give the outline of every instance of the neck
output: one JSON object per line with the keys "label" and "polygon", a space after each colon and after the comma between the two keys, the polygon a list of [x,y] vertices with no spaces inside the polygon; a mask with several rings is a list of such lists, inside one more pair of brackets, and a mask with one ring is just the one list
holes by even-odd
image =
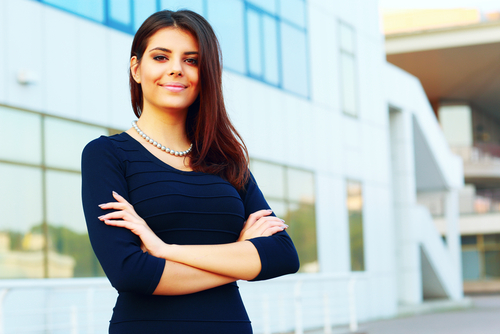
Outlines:
{"label": "neck", "polygon": [[137,121],[137,125],[142,131],[155,140],[176,150],[184,150],[188,148],[191,142],[187,138],[185,122],[186,123],[187,110],[183,111],[177,111],[173,112],[163,111],[159,112],[151,109],[145,108],[141,115],[140,119]]}

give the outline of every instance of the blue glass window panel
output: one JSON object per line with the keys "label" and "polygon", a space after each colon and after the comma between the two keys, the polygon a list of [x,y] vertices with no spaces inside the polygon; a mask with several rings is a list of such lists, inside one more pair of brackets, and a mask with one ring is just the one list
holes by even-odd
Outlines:
{"label": "blue glass window panel", "polygon": [[305,2],[302,0],[280,0],[280,16],[284,19],[289,21],[303,28],[306,26],[305,21]]}
{"label": "blue glass window panel", "polygon": [[282,65],[282,88],[306,97],[309,95],[307,50],[308,50],[305,32],[283,22],[281,24],[281,43]]}
{"label": "blue glass window panel", "polygon": [[478,250],[462,250],[462,266],[463,270],[462,271],[464,281],[473,280],[480,280],[480,258]]}
{"label": "blue glass window panel", "polygon": [[204,15],[204,11],[203,0],[161,0],[161,9],[166,9],[175,11],[181,9],[188,9],[197,13],[201,15]]}
{"label": "blue glass window panel", "polygon": [[44,0],[43,2],[74,13],[100,22],[104,22],[104,0],[87,0],[83,1],[75,0]]}
{"label": "blue glass window panel", "polygon": [[157,11],[157,1],[155,0],[138,0],[134,1],[134,31],[137,31],[138,29],[141,25],[149,16]]}
{"label": "blue glass window panel", "polygon": [[264,47],[264,80],[275,85],[279,85],[279,76],[278,53],[278,48],[277,23],[276,19],[265,14],[262,18],[263,27]]}
{"label": "blue glass window panel", "polygon": [[[274,15],[276,15],[278,6],[277,4],[277,0],[247,0],[247,2],[256,6]],[[285,1],[289,1],[287,0],[281,0],[282,2]]]}
{"label": "blue glass window panel", "polygon": [[207,2],[208,8],[207,18],[215,31],[222,49],[224,67],[240,73],[246,73],[245,58],[244,19],[244,5],[242,1],[238,0],[211,0]]}
{"label": "blue glass window panel", "polygon": [[248,9],[247,12],[247,28],[248,50],[248,60],[249,70],[250,74],[260,77],[262,76],[262,62],[261,23],[260,24],[261,19],[260,15],[254,10]]}
{"label": "blue glass window panel", "polygon": [[131,23],[131,15],[130,0],[109,0],[109,16],[112,21],[118,22],[128,27]]}

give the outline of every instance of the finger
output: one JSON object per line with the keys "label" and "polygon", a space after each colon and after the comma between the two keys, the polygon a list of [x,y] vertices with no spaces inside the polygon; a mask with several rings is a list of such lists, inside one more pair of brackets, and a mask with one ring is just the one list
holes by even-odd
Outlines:
{"label": "finger", "polygon": [[109,209],[124,210],[128,208],[129,207],[127,204],[118,202],[108,202],[110,203],[105,203],[97,205],[102,209]]}
{"label": "finger", "polygon": [[103,222],[107,225],[118,227],[122,227],[128,229],[134,233],[135,234],[139,236],[144,232],[145,232],[144,226],[140,224],[136,224],[136,223],[124,220],[112,220],[108,219]]}
{"label": "finger", "polygon": [[276,234],[276,233],[284,231],[287,228],[283,226],[274,226],[274,227],[266,229],[262,234],[262,236],[270,236]]}
{"label": "finger", "polygon": [[125,203],[129,205],[131,204],[123,197],[114,191],[113,190],[112,194],[115,199],[119,202],[121,203]]}
{"label": "finger", "polygon": [[98,217],[98,219],[103,220],[103,221],[109,219],[119,219],[131,221],[135,220],[133,216],[129,213],[125,211],[114,211]]}
{"label": "finger", "polygon": [[[278,219],[261,219],[260,221],[256,223],[255,233],[262,235],[264,235],[265,231],[269,229],[273,229],[275,228],[280,229],[284,229],[288,227],[282,220]],[[259,222],[262,221],[261,223]]]}
{"label": "finger", "polygon": [[249,228],[251,226],[260,219],[266,216],[269,216],[272,212],[272,210],[268,209],[266,210],[260,210],[250,214],[247,220],[246,224]]}
{"label": "finger", "polygon": [[265,224],[273,224],[271,223],[278,224],[284,224],[284,222],[282,219],[272,216],[267,216],[269,217],[264,217],[260,218],[257,222],[254,223],[252,227],[256,230],[261,230],[261,232]]}

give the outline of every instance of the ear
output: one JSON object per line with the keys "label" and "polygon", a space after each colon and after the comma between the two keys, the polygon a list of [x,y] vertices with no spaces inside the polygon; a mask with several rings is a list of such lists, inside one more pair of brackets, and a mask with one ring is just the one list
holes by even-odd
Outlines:
{"label": "ear", "polygon": [[140,68],[138,60],[136,56],[133,56],[130,61],[130,69],[132,76],[137,83],[139,84],[141,83],[140,76]]}

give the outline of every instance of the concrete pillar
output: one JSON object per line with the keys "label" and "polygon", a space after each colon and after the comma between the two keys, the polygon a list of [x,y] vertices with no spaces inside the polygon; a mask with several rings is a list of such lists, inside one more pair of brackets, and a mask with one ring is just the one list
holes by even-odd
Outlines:
{"label": "concrete pillar", "polygon": [[447,191],[445,198],[445,207],[446,229],[446,242],[450,257],[456,270],[456,276],[458,281],[456,282],[457,290],[449,296],[454,299],[459,299],[463,298],[463,291],[461,255],[461,245],[459,223],[459,195],[457,189],[452,189]]}
{"label": "concrete pillar", "polygon": [[396,230],[397,268],[398,290],[398,300],[400,304],[420,304],[423,299],[421,265],[418,228],[413,218],[413,209],[416,202],[416,188],[414,146],[413,121],[411,113],[403,111],[390,111],[391,161],[393,177],[394,214]]}

